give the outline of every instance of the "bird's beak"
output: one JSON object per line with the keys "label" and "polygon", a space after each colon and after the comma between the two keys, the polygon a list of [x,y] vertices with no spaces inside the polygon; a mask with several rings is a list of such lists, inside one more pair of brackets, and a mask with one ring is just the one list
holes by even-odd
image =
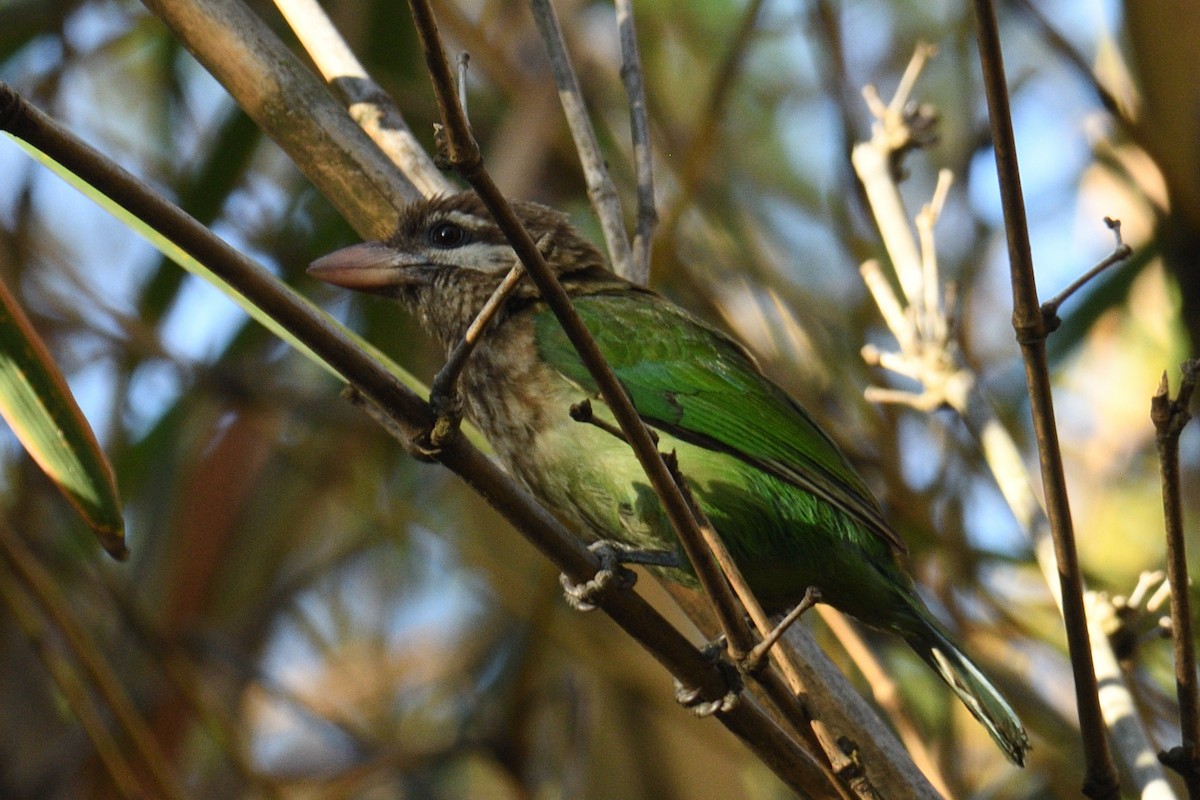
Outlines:
{"label": "bird's beak", "polygon": [[335,251],[312,262],[308,268],[308,273],[319,280],[345,288],[364,291],[377,291],[406,283],[406,270],[413,265],[404,259],[403,254],[381,242],[364,242]]}

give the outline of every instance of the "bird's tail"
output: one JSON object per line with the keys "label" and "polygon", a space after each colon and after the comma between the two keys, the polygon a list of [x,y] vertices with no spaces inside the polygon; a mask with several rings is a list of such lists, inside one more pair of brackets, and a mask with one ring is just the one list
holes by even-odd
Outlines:
{"label": "bird's tail", "polygon": [[982,724],[1010,760],[1018,766],[1024,766],[1025,755],[1030,746],[1026,732],[1012,708],[996,688],[971,660],[961,651],[941,624],[923,609],[919,609],[920,629],[906,635],[905,639],[917,654],[931,666]]}

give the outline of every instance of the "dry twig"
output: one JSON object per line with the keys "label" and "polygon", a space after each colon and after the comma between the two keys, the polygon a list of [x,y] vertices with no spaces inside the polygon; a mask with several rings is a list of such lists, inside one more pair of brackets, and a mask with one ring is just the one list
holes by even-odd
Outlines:
{"label": "dry twig", "polygon": [[1160,755],[1162,762],[1183,776],[1191,800],[1200,799],[1200,690],[1197,685],[1197,674],[1190,601],[1186,546],[1180,488],[1179,457],[1179,437],[1190,418],[1189,406],[1200,375],[1200,361],[1191,360],[1181,364],[1181,381],[1176,399],[1170,399],[1167,375],[1163,374],[1160,385],[1151,402],[1151,418],[1154,424],[1160,465],[1166,534],[1167,574],[1171,590],[1171,615],[1177,694],[1180,711],[1181,744]]}
{"label": "dry twig", "polygon": [[1054,543],[1060,583],[1062,609],[1075,682],[1075,695],[1085,754],[1084,793],[1095,800],[1115,800],[1119,795],[1119,782],[1105,732],[1104,717],[1100,706],[1083,597],[1083,589],[1051,394],[1045,339],[1048,333],[1039,304],[1032,261],[998,27],[991,0],[974,0],[979,47],[1009,249],[1013,304],[1013,324],[1025,364],[1034,428],[1038,445],[1046,508]]}
{"label": "dry twig", "polygon": [[624,227],[618,194],[610,176],[590,121],[574,69],[571,63],[561,27],[549,0],[531,0],[532,11],[543,40],[559,92],[560,99],[582,164],[591,202],[600,221],[613,269],[617,274],[632,280],[630,244]]}

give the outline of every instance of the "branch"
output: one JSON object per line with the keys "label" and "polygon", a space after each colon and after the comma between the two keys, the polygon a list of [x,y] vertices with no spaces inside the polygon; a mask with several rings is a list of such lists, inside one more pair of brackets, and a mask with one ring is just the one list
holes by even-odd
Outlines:
{"label": "branch", "polygon": [[630,280],[645,286],[649,280],[653,234],[658,223],[654,191],[652,149],[642,69],[635,27],[632,0],[615,0],[618,30],[622,59],[621,74],[629,101],[633,156],[637,185],[637,222],[633,243]]}
{"label": "branch", "polygon": [[1106,736],[1091,653],[1079,566],[1053,407],[1045,345],[1048,332],[1038,301],[997,22],[991,0],[974,0],[979,47],[1008,242],[1013,299],[1013,324],[1025,364],[1035,433],[1037,438],[1047,514],[1054,542],[1062,597],[1062,608],[1075,683],[1075,694],[1085,754],[1084,793],[1095,800],[1115,800],[1119,795],[1119,783]]}
{"label": "branch", "polygon": [[[853,161],[881,231],[887,231],[886,244],[908,302],[902,304],[876,260],[862,264],[862,277],[899,345],[899,352],[884,352],[869,344],[862,349],[864,360],[920,384],[919,393],[871,386],[864,392],[869,401],[901,404],[926,413],[945,407],[955,410],[980,446],[985,461],[1014,516],[1033,547],[1035,557],[1060,611],[1063,607],[1061,583],[1050,526],[1020,452],[978,384],[976,376],[962,361],[950,316],[953,304],[949,287],[944,302],[937,292],[940,284],[933,229],[949,188],[949,173],[941,172],[933,198],[916,217],[919,246],[905,217],[894,168],[897,154],[882,152],[894,146],[909,147],[919,137],[901,129],[913,121],[923,125],[933,118],[931,113],[894,101],[885,105],[870,88],[864,92],[877,121],[870,141],[854,146]],[[1142,768],[1153,748],[1138,716],[1123,673],[1117,672],[1105,688],[1106,700],[1102,707],[1106,726],[1115,732],[1114,742],[1131,774],[1161,781],[1166,778],[1155,764]],[[1103,663],[1116,663],[1111,643],[1104,637],[1091,640],[1091,651]],[[1059,302],[1101,270],[1093,269],[1059,298]],[[912,63],[920,63],[927,55],[920,46]],[[1120,252],[1120,239],[1117,250],[1101,264],[1106,268]],[[911,79],[901,82],[905,93],[912,87]]]}
{"label": "branch", "polygon": [[579,155],[592,205],[600,221],[613,269],[618,275],[633,280],[637,279],[632,271],[631,252],[622,217],[619,198],[599,147],[566,46],[561,27],[549,0],[531,0],[531,9],[545,47],[559,92],[560,100]]}
{"label": "branch", "polygon": [[452,191],[452,187],[434,164],[415,137],[393,99],[372,80],[316,0],[276,0],[277,7],[324,78],[346,106],[350,115],[396,166],[400,168],[421,194],[427,197]]}
{"label": "branch", "polygon": [[1151,418],[1155,427],[1160,466],[1166,534],[1167,575],[1171,590],[1171,615],[1177,696],[1179,704],[1181,744],[1160,756],[1161,761],[1184,777],[1190,800],[1200,798],[1200,692],[1197,685],[1196,659],[1192,623],[1186,547],[1180,490],[1179,437],[1190,418],[1189,406],[1200,375],[1200,361],[1190,360],[1181,365],[1181,383],[1175,400],[1170,399],[1167,376],[1164,372],[1159,388],[1151,400]]}

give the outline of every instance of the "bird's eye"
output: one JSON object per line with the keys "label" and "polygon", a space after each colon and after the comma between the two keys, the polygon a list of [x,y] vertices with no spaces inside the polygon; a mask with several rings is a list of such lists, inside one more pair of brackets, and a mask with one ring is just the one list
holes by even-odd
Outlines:
{"label": "bird's eye", "polygon": [[428,236],[430,244],[439,248],[450,249],[460,246],[467,241],[467,232],[460,226],[451,222],[439,222],[429,229]]}

